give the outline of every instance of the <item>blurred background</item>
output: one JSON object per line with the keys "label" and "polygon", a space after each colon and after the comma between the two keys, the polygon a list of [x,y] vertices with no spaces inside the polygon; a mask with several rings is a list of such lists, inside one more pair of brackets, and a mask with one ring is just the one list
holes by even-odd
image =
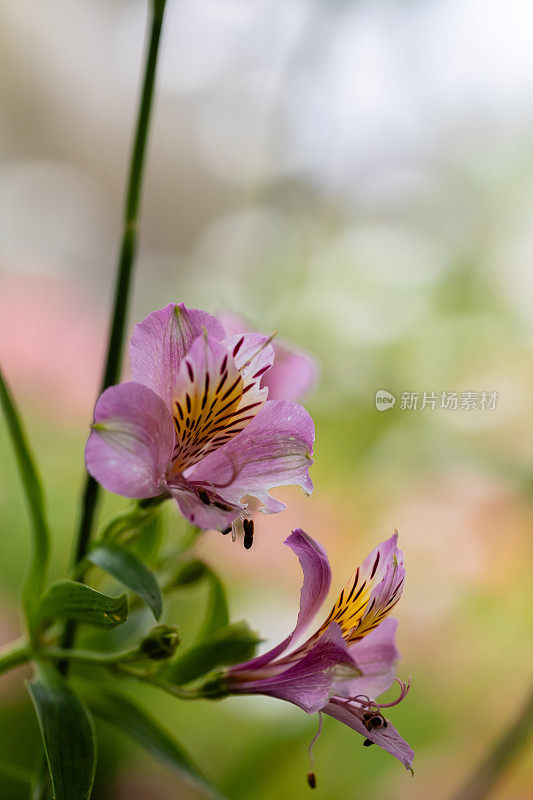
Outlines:
{"label": "blurred background", "polygon": [[[317,421],[315,492],[309,501],[295,487],[274,492],[289,505],[283,514],[258,519],[253,550],[207,532],[196,549],[226,581],[233,619],[245,618],[273,644],[292,628],[297,611],[300,577],[296,558],[280,544],[292,527],[301,526],[326,545],[333,565],[335,593],[368,550],[398,528],[409,572],[399,616],[400,677],[414,679],[410,696],[389,715],[416,752],[414,780],[395,760],[330,718],[315,749],[316,796],[341,800],[439,800],[450,797],[525,701],[531,669],[531,369],[533,269],[533,10],[527,0],[168,0],[144,195],[140,245],[130,324],[173,300],[213,311],[232,308],[261,331],[273,332],[315,354],[322,378],[305,403]],[[0,359],[23,412],[44,479],[58,572],[68,563],[83,478],[83,448],[99,383],[119,238],[122,202],[143,46],[147,3],[142,0],[0,0]],[[251,698],[187,704],[139,688],[139,694],[232,800],[309,797],[306,750],[317,721],[283,702]],[[17,594],[29,541],[29,527],[11,447],[3,424],[0,429],[0,644],[18,633]],[[104,728],[95,800],[193,800],[201,795],[114,733]],[[0,680],[0,759],[32,767],[38,734],[19,671]],[[533,798],[531,757],[523,756],[493,792],[494,800]],[[441,392],[499,392],[495,409],[440,409]],[[188,629],[187,602],[177,600],[166,616]],[[395,408],[378,412],[374,396],[381,388],[396,395]],[[401,408],[402,392],[420,392],[417,409]],[[420,408],[423,392],[438,394],[436,408]],[[127,502],[108,497],[101,516]],[[176,514],[166,509],[169,531],[181,524]]]}

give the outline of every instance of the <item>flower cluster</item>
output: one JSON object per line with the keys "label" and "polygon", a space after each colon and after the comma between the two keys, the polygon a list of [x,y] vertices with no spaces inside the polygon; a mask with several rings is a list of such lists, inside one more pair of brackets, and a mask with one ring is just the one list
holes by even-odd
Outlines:
{"label": "flower cluster", "polygon": [[[108,490],[132,498],[173,497],[186,520],[201,529],[217,529],[225,533],[242,525],[246,547],[251,543],[254,511],[280,512],[285,506],[269,494],[271,488],[288,484],[299,485],[307,495],[313,491],[309,471],[315,431],[311,416],[294,400],[310,388],[317,377],[313,359],[270,337],[249,331],[242,319],[226,316],[218,319],[204,312],[172,304],[151,314],[136,326],[130,343],[131,381],[106,389],[96,404],[93,427],[86,446],[86,469]],[[219,697],[231,694],[261,694],[291,702],[308,713],[319,712],[338,719],[364,736],[364,745],[378,744],[412,770],[413,751],[383,714],[383,709],[398,704],[410,687],[394,675],[398,654],[395,643],[397,622],[388,615],[401,596],[405,577],[403,557],[397,546],[397,533],[374,549],[350,578],[323,623],[301,644],[296,641],[311,624],[330,589],[331,573],[328,557],[321,545],[299,528],[285,540],[299,559],[304,576],[296,627],[280,644],[263,654],[208,677],[201,688],[204,696]],[[393,702],[379,703],[376,699],[396,682],[400,685],[399,697]]]}

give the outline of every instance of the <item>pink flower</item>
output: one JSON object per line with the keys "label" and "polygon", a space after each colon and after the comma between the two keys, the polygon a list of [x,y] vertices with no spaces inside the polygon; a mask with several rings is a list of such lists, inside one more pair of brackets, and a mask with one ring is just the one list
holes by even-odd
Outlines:
{"label": "pink flower", "polygon": [[296,402],[267,399],[268,389],[261,386],[262,378],[272,365],[275,355],[268,337],[255,333],[227,336],[218,319],[203,311],[186,309],[184,305],[171,304],[149,315],[136,327],[130,342],[131,381],[104,390],[96,405],[92,430],[87,443],[85,455],[88,472],[108,490],[131,498],[147,498],[165,494],[173,495],[183,515],[193,524],[203,528],[226,529],[237,519],[251,516],[243,499],[247,494],[257,498],[266,514],[281,511],[286,507],[268,493],[272,487],[297,483],[309,495],[313,487],[309,476],[315,427],[309,414]]}
{"label": "pink flower", "polygon": [[[299,558],[304,577],[300,600],[300,608],[295,629],[284,641],[266,653],[247,662],[231,667],[205,687],[210,696],[233,694],[262,694],[288,701],[311,713],[319,711],[340,720],[364,736],[366,745],[375,743],[399,759],[411,771],[413,751],[382,713],[382,709],[395,705],[406,696],[409,686],[395,678],[395,665],[399,655],[395,643],[397,621],[387,617],[401,595],[405,577],[402,554],[397,545],[397,534],[376,547],[359,566],[342,591],[326,619],[305,642],[287,654],[289,647],[314,619],[330,588],[331,572],[327,556],[321,545],[299,528],[285,540]],[[392,703],[379,704],[375,699],[390,687],[395,680],[400,684],[400,697]]]}

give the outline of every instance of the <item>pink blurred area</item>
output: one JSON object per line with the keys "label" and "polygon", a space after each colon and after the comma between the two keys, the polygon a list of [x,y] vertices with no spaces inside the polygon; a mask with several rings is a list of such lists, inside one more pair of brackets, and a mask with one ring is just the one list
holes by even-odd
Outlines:
{"label": "pink blurred area", "polygon": [[80,284],[49,273],[45,276],[3,275],[0,279],[0,350],[2,354],[2,365],[9,383],[16,387],[17,395],[43,415],[71,423],[86,422],[91,417],[101,373],[106,331],[106,321],[102,313],[91,306],[84,297]]}

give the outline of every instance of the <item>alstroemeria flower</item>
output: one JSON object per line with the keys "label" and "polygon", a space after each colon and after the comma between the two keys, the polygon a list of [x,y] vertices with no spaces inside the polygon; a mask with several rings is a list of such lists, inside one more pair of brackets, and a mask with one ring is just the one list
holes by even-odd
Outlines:
{"label": "alstroemeria flower", "polygon": [[[279,399],[284,400],[297,400],[309,393],[314,386],[318,378],[318,368],[316,362],[310,354],[295,347],[290,343],[276,339],[272,342],[275,358],[272,368],[261,377],[261,387],[269,388],[269,400]],[[250,327],[242,318],[232,313],[224,312],[218,316],[228,336],[250,332]]]}
{"label": "alstroemeria flower", "polygon": [[264,512],[273,513],[286,507],[268,493],[270,488],[297,483],[308,495],[313,490],[309,474],[315,429],[310,415],[298,403],[267,399],[268,389],[260,387],[261,379],[272,365],[275,356],[268,337],[255,333],[227,336],[218,319],[202,311],[186,309],[184,305],[170,304],[136,324],[130,343],[132,381],[105,389],[96,404],[92,429],[84,454],[88,471],[109,491],[132,498],[149,498],[168,493],[175,498],[183,515],[193,524],[203,528],[227,529],[237,518],[250,516],[243,498],[248,495],[258,499]]}
{"label": "alstroemeria flower", "polygon": [[[284,541],[298,556],[303,573],[300,608],[295,629],[284,641],[266,653],[247,662],[230,668],[214,684],[224,694],[261,694],[289,701],[309,713],[320,711],[338,719],[363,735],[366,744],[375,743],[399,759],[411,771],[413,751],[382,713],[382,709],[396,704],[407,694],[408,686],[395,677],[395,665],[399,656],[395,643],[397,621],[387,617],[401,596],[405,577],[402,554],[397,545],[397,534],[375,548],[357,569],[343,589],[326,619],[304,643],[287,653],[292,643],[311,624],[330,589],[331,573],[328,557],[321,545],[298,528]],[[395,680],[400,684],[400,696],[395,702],[380,704],[375,699],[390,687]]]}

